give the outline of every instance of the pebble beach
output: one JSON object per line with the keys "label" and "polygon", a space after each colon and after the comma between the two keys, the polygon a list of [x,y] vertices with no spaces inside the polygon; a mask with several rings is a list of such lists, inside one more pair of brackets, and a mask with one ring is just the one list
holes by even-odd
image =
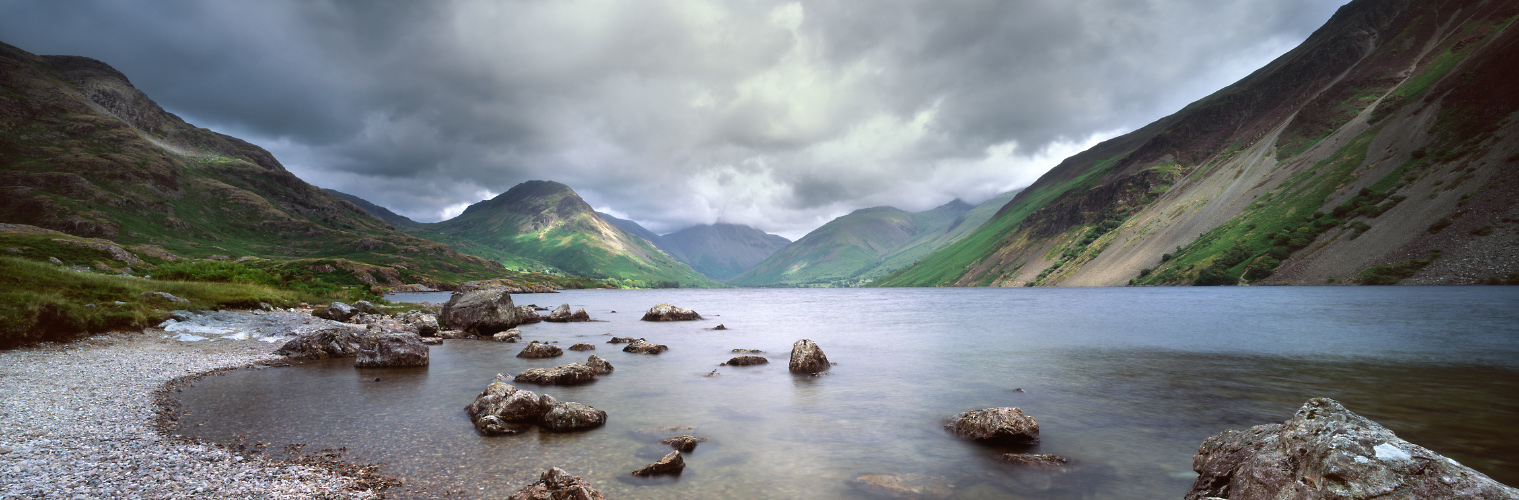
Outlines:
{"label": "pebble beach", "polygon": [[280,358],[272,353],[278,343],[219,339],[188,343],[168,338],[167,332],[151,329],[146,332],[108,333],[69,343],[51,343],[0,351],[0,499],[67,498],[381,498],[362,478],[345,476],[328,468],[266,458],[257,453],[235,453],[221,447],[187,440],[159,431],[159,399],[165,387],[207,373],[277,362]]}

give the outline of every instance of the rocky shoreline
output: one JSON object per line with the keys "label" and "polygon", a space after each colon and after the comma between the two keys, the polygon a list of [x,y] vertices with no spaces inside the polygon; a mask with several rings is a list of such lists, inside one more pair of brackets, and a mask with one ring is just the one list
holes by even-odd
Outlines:
{"label": "rocky shoreline", "polygon": [[186,342],[166,337],[166,332],[151,329],[141,333],[122,332],[99,335],[69,343],[49,343],[0,352],[0,460],[0,498],[379,498],[387,480],[373,475],[370,469],[328,460],[277,460],[166,434],[162,429],[172,427],[172,401],[165,404],[171,411],[159,411],[176,386],[210,374],[281,361],[268,342],[227,340]]}

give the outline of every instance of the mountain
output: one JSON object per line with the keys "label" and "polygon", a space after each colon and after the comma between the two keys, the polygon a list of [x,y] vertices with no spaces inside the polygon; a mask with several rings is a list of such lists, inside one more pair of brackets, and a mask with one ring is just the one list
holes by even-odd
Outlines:
{"label": "mountain", "polygon": [[609,214],[598,212],[594,212],[599,216],[611,224],[645,240],[649,242],[662,251],[678,259],[665,244],[662,237],[647,229],[634,221],[618,218]]}
{"label": "mountain", "polygon": [[945,223],[934,225],[920,232],[907,241],[899,245],[882,258],[879,264],[860,274],[860,280],[874,280],[915,262],[923,257],[964,237],[986,222],[1019,192],[1015,190],[989,199],[971,208]]}
{"label": "mountain", "polygon": [[420,223],[414,221],[404,216],[397,214],[386,208],[373,203],[354,195],[349,194],[330,189],[323,188],[323,191],[332,196],[352,203],[360,208],[370,215],[386,222],[393,226],[408,227],[418,226]]}
{"label": "mountain", "polygon": [[731,284],[752,286],[853,283],[865,273],[878,266],[895,250],[921,233],[931,232],[945,227],[974,207],[958,199],[931,210],[913,213],[886,206],[861,209],[835,219],[802,237],[731,280]]}
{"label": "mountain", "polygon": [[968,236],[876,282],[884,286],[996,285],[1113,286],[1117,285],[1394,283],[1451,284],[1519,282],[1519,175],[1519,34],[1519,3],[1472,1],[1356,0],[1344,6],[1301,45],[1247,77],[1152,124],[1068,158],[1015,197],[992,220]]}
{"label": "mountain", "polygon": [[792,242],[788,239],[744,225],[719,223],[708,225],[699,225],[677,231],[663,236],[664,246],[671,254],[697,271],[716,280],[723,281],[737,276]]}
{"label": "mountain", "polygon": [[658,286],[676,283],[683,287],[721,286],[659,250],[650,242],[610,223],[599,215],[568,186],[553,181],[527,181],[493,198],[467,207],[461,215],[452,219],[411,229],[413,234],[456,245],[517,266],[542,266],[581,276],[616,280],[621,284],[635,286]]}
{"label": "mountain", "polygon": [[231,259],[254,257],[283,276],[313,276],[340,284],[380,287],[405,283],[443,284],[472,279],[514,276],[497,263],[457,252],[451,247],[392,230],[353,203],[335,197],[289,173],[268,151],[239,139],[197,127],[162,109],[121,73],[101,61],[75,56],[38,56],[0,42],[0,222],[37,226],[83,237],[103,239],[175,257]]}

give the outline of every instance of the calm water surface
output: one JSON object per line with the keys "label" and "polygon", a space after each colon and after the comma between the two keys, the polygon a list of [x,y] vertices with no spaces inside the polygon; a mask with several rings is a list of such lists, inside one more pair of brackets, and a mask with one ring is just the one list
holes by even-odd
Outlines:
{"label": "calm water surface", "polygon": [[[1407,438],[1514,486],[1519,477],[1519,287],[1210,287],[1206,288],[593,290],[514,296],[518,304],[583,307],[599,322],[522,326],[527,340],[592,344],[617,370],[594,384],[576,387],[520,386],[608,411],[608,425],[585,433],[478,436],[462,409],[498,374],[584,361],[589,352],[535,360],[514,358],[523,345],[455,339],[431,349],[431,367],[412,369],[354,369],[351,360],[308,362],[288,368],[240,371],[202,380],[181,395],[189,414],[182,432],[209,440],[307,444],[307,449],[346,447],[348,461],[387,463],[383,471],[407,481],[394,497],[503,498],[550,466],[562,466],[617,499],[729,498],[734,499],[867,498],[847,481],[867,473],[943,475],[954,486],[952,499],[1180,499],[1194,478],[1190,461],[1202,439],[1224,430],[1286,420],[1308,397],[1331,397]],[[1023,449],[983,446],[955,438],[942,429],[944,418],[959,412],[997,406],[1018,406],[1040,423],[1042,443]],[[687,470],[677,478],[642,480],[627,474],[668,452],[651,428],[688,425],[710,440],[686,456]],[[786,371],[790,345],[799,338],[813,338],[837,365],[822,377],[796,377]],[[1050,473],[1003,467],[994,457],[1009,450],[1059,454],[1079,465],[1069,473]],[[708,319],[695,322],[639,322],[642,312],[660,301],[693,308]],[[668,344],[672,350],[657,356],[625,353],[606,342],[608,333]],[[762,349],[772,364],[753,367],[718,367],[735,348]]]}

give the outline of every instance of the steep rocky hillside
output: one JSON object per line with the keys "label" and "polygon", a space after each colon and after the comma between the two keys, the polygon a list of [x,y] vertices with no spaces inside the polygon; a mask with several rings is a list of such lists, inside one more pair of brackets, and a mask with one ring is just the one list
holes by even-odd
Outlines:
{"label": "steep rocky hillside", "polygon": [[729,282],[733,284],[753,286],[796,285],[857,285],[864,274],[876,268],[895,251],[922,234],[936,232],[948,227],[973,207],[958,199],[934,209],[913,213],[887,206],[861,209],[835,219],[811,232],[765,259]]}
{"label": "steep rocky hillside", "polygon": [[40,56],[0,43],[0,222],[31,225],[138,247],[159,248],[185,258],[258,257],[296,263],[308,259],[313,273],[326,273],[335,267],[378,268],[367,274],[378,287],[417,282],[439,284],[504,275],[501,264],[459,253],[449,246],[396,232],[352,203],[334,197],[290,174],[268,151],[238,139],[193,126],[167,112],[131,84],[127,77],[101,61],[76,56]]}
{"label": "steep rocky hillside", "polygon": [[666,286],[703,287],[720,285],[654,247],[651,243],[609,223],[600,216],[567,185],[551,181],[527,181],[492,199],[471,205],[457,218],[407,229],[417,235],[457,245],[462,249],[528,268],[536,266],[580,276],[613,280],[627,286]]}
{"label": "steep rocky hillside", "polygon": [[370,215],[380,219],[390,224],[394,227],[412,227],[421,224],[379,205],[375,204],[357,196],[330,189],[323,188],[323,191],[332,196],[349,202],[360,208]]}
{"label": "steep rocky hillside", "polygon": [[977,232],[877,282],[886,286],[987,285],[1111,286],[1129,284],[1519,283],[1519,72],[1519,30],[1513,27],[1519,3],[1490,1],[1357,0],[1343,7],[1303,44],[1244,79],[1153,124],[1069,158],[1022,192]]}
{"label": "steep rocky hillside", "polygon": [[690,265],[699,272],[716,280],[724,281],[739,275],[791,243],[788,239],[744,225],[719,223],[708,225],[698,225],[662,236],[664,248],[679,260]]}

